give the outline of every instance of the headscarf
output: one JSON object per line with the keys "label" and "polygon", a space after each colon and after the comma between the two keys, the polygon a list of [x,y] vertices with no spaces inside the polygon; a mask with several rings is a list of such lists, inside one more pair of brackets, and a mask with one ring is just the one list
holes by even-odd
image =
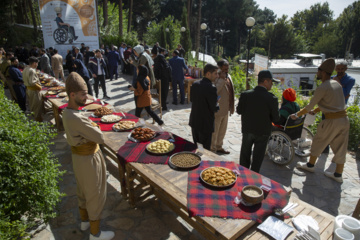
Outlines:
{"label": "headscarf", "polygon": [[90,77],[88,70],[83,62],[84,61],[78,60],[80,59],[76,59],[75,58],[74,63],[76,66],[76,72],[83,78],[88,78],[89,81]]}
{"label": "headscarf", "polygon": [[136,51],[139,55],[144,52],[144,47],[140,45],[138,45],[134,47],[134,51]]}
{"label": "headscarf", "polygon": [[150,83],[148,79],[147,78],[148,74],[148,70],[146,66],[142,65],[140,65],[138,66],[139,72],[137,76],[136,81],[139,82],[144,91],[148,90],[149,85]]}
{"label": "headscarf", "polygon": [[66,85],[65,83],[66,88],[66,92],[70,97],[70,92],[88,91],[88,89],[86,83],[82,77],[77,73],[76,72],[72,72],[72,74],[71,72],[66,80]]}
{"label": "headscarf", "polygon": [[296,99],[296,91],[294,89],[290,88],[287,89],[286,88],[283,92],[283,95],[284,99],[288,100],[286,101],[294,102]]}
{"label": "headscarf", "polygon": [[148,53],[144,51],[144,47],[140,45],[138,45],[134,47],[134,51],[139,54],[139,58],[138,56],[139,59],[142,54],[145,58],[146,56],[147,61],[150,67],[151,66],[154,64],[154,63],[151,57]]}

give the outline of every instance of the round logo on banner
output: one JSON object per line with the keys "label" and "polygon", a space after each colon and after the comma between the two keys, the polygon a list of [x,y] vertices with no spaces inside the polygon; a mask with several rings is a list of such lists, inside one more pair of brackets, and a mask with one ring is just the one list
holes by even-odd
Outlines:
{"label": "round logo on banner", "polygon": [[80,9],[80,13],[81,17],[88,18],[89,18],[93,15],[94,9],[89,5],[83,5]]}

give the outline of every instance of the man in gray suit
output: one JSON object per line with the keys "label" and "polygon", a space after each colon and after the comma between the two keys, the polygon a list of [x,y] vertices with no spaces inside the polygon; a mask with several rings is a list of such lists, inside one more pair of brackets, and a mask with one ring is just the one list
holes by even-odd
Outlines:
{"label": "man in gray suit", "polygon": [[46,53],[45,49],[43,47],[40,51],[40,56],[41,54],[40,61],[40,67],[41,71],[42,71],[47,74],[51,74],[52,71],[51,70],[50,60]]}
{"label": "man in gray suit", "polygon": [[[267,91],[270,91],[274,82],[281,82],[273,78],[272,73],[268,70],[261,70],[258,75],[258,85],[253,89],[241,93],[238,106],[237,107],[237,113],[241,115],[242,127],[242,132],[243,136],[240,157],[240,165],[250,169],[256,172],[260,171],[261,166],[265,153],[268,139],[271,134],[272,122],[276,122],[280,118],[278,107],[278,98]],[[252,156],[252,162],[251,159],[251,154]],[[254,147],[252,152],[253,145]]]}

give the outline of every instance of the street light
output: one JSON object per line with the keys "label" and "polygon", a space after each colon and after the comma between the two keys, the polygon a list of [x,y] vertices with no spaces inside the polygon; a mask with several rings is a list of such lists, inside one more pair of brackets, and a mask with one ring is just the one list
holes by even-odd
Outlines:
{"label": "street light", "polygon": [[250,89],[248,75],[249,63],[250,47],[250,41],[251,29],[255,24],[255,19],[252,17],[248,17],[246,20],[246,25],[248,28],[248,48],[247,61],[246,78],[246,89],[248,90]]}
{"label": "street light", "polygon": [[[215,33],[219,33],[221,36],[223,48],[224,48],[223,37],[223,36],[225,33],[229,33],[231,31],[229,30],[219,29],[221,30],[215,30]],[[219,53],[219,42],[220,42],[218,39],[218,55]]]}
{"label": "street light", "polygon": [[185,27],[181,27],[180,31],[181,29],[181,32],[185,32],[186,30],[186,28]]}
{"label": "street light", "polygon": [[169,28],[166,28],[165,31],[168,32],[169,32]]}
{"label": "street light", "polygon": [[[203,30],[206,30],[207,28],[207,24],[206,23],[202,23],[200,27],[202,31]],[[203,69],[205,66],[205,44],[204,42],[204,46],[203,59]],[[206,40],[205,37],[204,39]]]}

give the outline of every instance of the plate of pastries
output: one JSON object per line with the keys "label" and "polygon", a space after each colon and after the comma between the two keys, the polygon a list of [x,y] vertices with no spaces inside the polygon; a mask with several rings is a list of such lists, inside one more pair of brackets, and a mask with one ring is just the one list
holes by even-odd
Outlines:
{"label": "plate of pastries", "polygon": [[140,127],[133,129],[129,136],[128,135],[129,140],[136,142],[143,142],[148,141],[154,138],[156,134],[157,133],[153,130],[149,128],[143,127]]}

